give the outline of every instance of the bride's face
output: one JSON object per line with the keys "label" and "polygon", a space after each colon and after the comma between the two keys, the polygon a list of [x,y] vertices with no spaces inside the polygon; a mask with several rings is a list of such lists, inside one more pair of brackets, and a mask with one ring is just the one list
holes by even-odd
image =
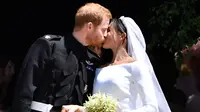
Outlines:
{"label": "bride's face", "polygon": [[108,49],[114,49],[120,46],[122,40],[121,37],[121,33],[120,33],[116,30],[115,25],[112,24],[114,23],[111,23],[107,30],[107,37],[105,37],[105,42],[104,40],[103,48]]}

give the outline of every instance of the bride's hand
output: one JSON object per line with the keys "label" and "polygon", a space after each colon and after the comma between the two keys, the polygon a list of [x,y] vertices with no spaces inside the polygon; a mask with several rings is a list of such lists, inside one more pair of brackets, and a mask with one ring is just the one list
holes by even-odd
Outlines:
{"label": "bride's hand", "polygon": [[65,105],[62,107],[62,111],[60,112],[85,112],[85,108],[83,106],[75,105]]}

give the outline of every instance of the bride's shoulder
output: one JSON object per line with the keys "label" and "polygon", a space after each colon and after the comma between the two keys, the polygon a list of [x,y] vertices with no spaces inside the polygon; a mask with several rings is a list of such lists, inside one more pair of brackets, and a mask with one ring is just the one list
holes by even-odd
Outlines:
{"label": "bride's shoulder", "polygon": [[139,71],[137,72],[141,71],[145,71],[149,68],[148,67],[144,62],[138,61],[136,61],[131,64],[131,69],[134,71]]}

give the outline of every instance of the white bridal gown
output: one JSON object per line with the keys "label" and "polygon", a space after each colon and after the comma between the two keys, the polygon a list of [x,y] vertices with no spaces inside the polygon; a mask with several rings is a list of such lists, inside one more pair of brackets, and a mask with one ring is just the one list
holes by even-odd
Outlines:
{"label": "white bridal gown", "polygon": [[135,61],[135,62],[124,64],[108,66],[103,68],[99,68],[96,70],[96,74],[94,82],[93,94],[100,92],[102,93],[109,94],[115,98],[118,102],[118,111],[116,112],[158,112],[158,107],[156,97],[154,90],[152,79],[147,67],[138,61]]}

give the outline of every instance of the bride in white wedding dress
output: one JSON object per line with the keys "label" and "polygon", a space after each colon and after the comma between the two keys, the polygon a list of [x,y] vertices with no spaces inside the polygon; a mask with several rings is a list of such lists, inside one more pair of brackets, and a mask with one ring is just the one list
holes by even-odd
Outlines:
{"label": "bride in white wedding dress", "polygon": [[[113,58],[111,63],[103,67],[96,70],[93,89],[93,94],[98,93],[103,93],[108,94],[114,97],[118,102],[118,108],[117,112],[171,112],[167,102],[158,82],[154,72],[153,68],[146,52],[146,46],[144,38],[142,33],[140,29],[133,19],[126,17],[121,17],[118,19],[112,19],[108,31],[107,36],[103,45],[103,47],[108,49],[112,49],[113,54]],[[67,106],[63,106],[63,112],[85,112],[85,108],[81,106],[75,105],[69,105]]]}
{"label": "bride in white wedding dress", "polygon": [[113,53],[113,58],[112,63],[104,67],[96,69],[96,74],[94,82],[93,93],[94,94],[99,92],[109,94],[116,98],[118,102],[118,112],[171,112],[163,93],[158,82],[156,77],[152,66],[146,53],[146,46],[144,38],[142,33],[140,29],[136,23],[131,18],[127,17],[122,17],[119,19],[112,19],[109,27],[107,37],[102,47],[112,49]]}

